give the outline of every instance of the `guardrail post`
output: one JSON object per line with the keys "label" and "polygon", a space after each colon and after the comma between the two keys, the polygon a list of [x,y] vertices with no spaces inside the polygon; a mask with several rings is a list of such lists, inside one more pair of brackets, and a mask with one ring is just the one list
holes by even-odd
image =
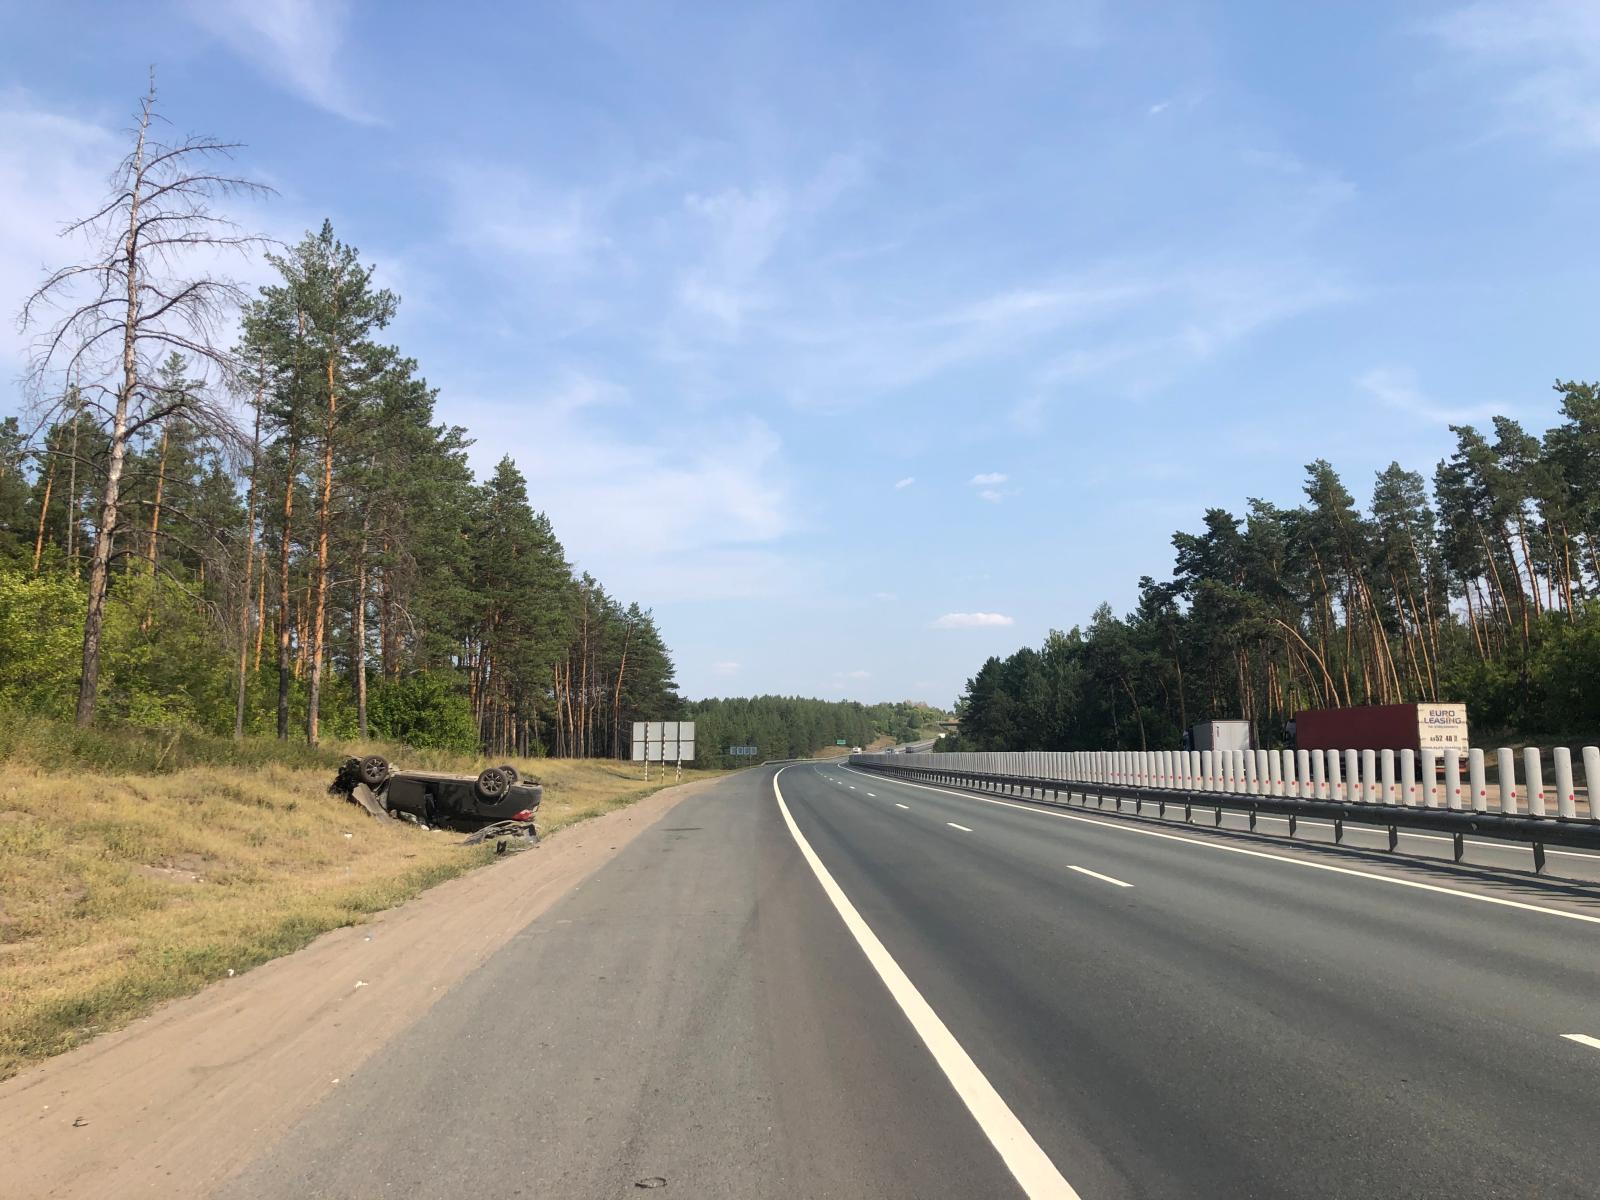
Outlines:
{"label": "guardrail post", "polygon": [[1503,747],[1496,750],[1500,804],[1500,812],[1515,815],[1518,811],[1516,788],[1515,756],[1513,750]]}
{"label": "guardrail post", "polygon": [[1589,820],[1600,820],[1600,796],[1597,796],[1596,788],[1600,781],[1600,747],[1586,746],[1581,749]]}
{"label": "guardrail post", "polygon": [[1311,764],[1312,792],[1313,797],[1320,799],[1325,797],[1327,789],[1326,768],[1326,757],[1324,751],[1319,749],[1310,753]]}
{"label": "guardrail post", "polygon": [[1406,806],[1415,807],[1418,801],[1415,752],[1408,748],[1401,751],[1399,756],[1401,780],[1401,803]]}
{"label": "guardrail post", "polygon": [[1351,804],[1359,801],[1360,776],[1359,767],[1359,752],[1353,749],[1349,749],[1344,752],[1345,782],[1346,793],[1344,799]]}
{"label": "guardrail post", "polygon": [[1425,748],[1420,751],[1421,769],[1421,787],[1425,807],[1433,808],[1438,807],[1437,784],[1437,750],[1430,748]]}
{"label": "guardrail post", "polygon": [[1449,809],[1458,811],[1462,808],[1460,774],[1460,753],[1457,748],[1451,747],[1444,750],[1444,781],[1446,804]]}
{"label": "guardrail post", "polygon": [[1471,793],[1473,811],[1480,812],[1487,812],[1487,795],[1484,754],[1481,749],[1470,749],[1468,755],[1469,789]]}
{"label": "guardrail post", "polygon": [[1244,751],[1245,790],[1253,795],[1258,792],[1260,785],[1261,772],[1258,760],[1261,752]]}
{"label": "guardrail post", "polygon": [[1397,804],[1395,776],[1395,758],[1393,749],[1386,748],[1381,751],[1380,762],[1380,770],[1382,798],[1381,802],[1391,806]]}
{"label": "guardrail post", "polygon": [[1362,749],[1361,754],[1362,787],[1360,796],[1362,803],[1377,803],[1376,758],[1375,749]]}
{"label": "guardrail post", "polygon": [[1556,777],[1558,815],[1561,819],[1570,820],[1576,818],[1576,800],[1572,769],[1570,749],[1560,745],[1552,750]]}
{"label": "guardrail post", "polygon": [[1206,791],[1216,790],[1214,786],[1215,772],[1215,753],[1210,750],[1204,750],[1200,752],[1201,774],[1201,790]]}
{"label": "guardrail post", "polygon": [[1330,800],[1338,800],[1342,796],[1341,765],[1341,757],[1339,752],[1335,750],[1318,752],[1325,755],[1327,766],[1327,782],[1328,794],[1326,798]]}
{"label": "guardrail post", "polygon": [[1526,747],[1523,753],[1529,812],[1529,816],[1542,817],[1546,816],[1543,783],[1541,751],[1536,747]]}

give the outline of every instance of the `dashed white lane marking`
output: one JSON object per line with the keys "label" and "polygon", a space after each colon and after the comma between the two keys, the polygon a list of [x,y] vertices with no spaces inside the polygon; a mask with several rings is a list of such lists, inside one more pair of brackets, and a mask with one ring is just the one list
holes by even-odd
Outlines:
{"label": "dashed white lane marking", "polygon": [[1594,1049],[1600,1050],[1600,1038],[1596,1038],[1588,1035],[1580,1034],[1562,1034],[1563,1038],[1579,1043]]}
{"label": "dashed white lane marking", "polygon": [[799,850],[870,963],[967,1108],[998,1153],[1029,1200],[1082,1200],[1076,1193],[880,941],[823,864],[795,822],[777,783],[785,767],[773,776],[773,789],[780,812]]}
{"label": "dashed white lane marking", "polygon": [[904,810],[909,810],[909,806],[901,803],[896,802],[894,807]]}
{"label": "dashed white lane marking", "polygon": [[1600,916],[1556,909],[1495,896],[1484,895],[1398,877],[1386,876],[1337,865],[1300,859],[1253,849],[1139,827],[1130,823],[1122,823],[1001,800],[903,780],[895,780],[902,786],[940,793],[963,799],[1091,825],[1127,834],[1143,836],[1312,869],[1504,907],[1543,914],[1600,926]]}
{"label": "dashed white lane marking", "polygon": [[973,832],[971,828],[952,822],[946,822],[947,826],[959,830],[966,832]]}
{"label": "dashed white lane marking", "polygon": [[866,792],[865,795],[870,798],[876,798],[875,794],[870,792]]}
{"label": "dashed white lane marking", "polygon": [[1081,866],[1069,864],[1068,869],[1118,887],[1129,888],[1134,885]]}

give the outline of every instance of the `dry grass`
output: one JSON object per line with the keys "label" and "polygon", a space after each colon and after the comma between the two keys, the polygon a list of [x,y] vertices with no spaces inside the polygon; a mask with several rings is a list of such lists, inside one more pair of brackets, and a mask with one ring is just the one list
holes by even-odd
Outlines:
{"label": "dry grass", "polygon": [[[223,977],[299,948],[324,931],[359,921],[492,858],[493,847],[463,848],[460,834],[377,822],[325,791],[332,774],[325,766],[268,762],[250,771],[208,764],[164,774],[49,772],[11,761],[0,785],[0,1078]],[[513,760],[521,771],[546,783],[541,825],[546,833],[632,802],[672,782],[653,778],[648,786],[623,763]],[[478,766],[455,755],[397,751],[394,760],[410,766],[473,770]],[[685,781],[714,773],[685,771]]]}

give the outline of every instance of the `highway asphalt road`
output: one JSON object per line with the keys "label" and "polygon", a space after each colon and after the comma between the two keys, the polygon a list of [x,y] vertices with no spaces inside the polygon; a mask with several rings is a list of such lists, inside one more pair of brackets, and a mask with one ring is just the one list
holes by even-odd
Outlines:
{"label": "highway asphalt road", "polygon": [[828,764],[745,771],[687,799],[452,991],[223,1191],[228,1197],[625,1197],[653,1188],[691,1197],[1595,1197],[1600,1185],[1600,903],[1560,883],[1379,859],[1372,855],[951,793]]}

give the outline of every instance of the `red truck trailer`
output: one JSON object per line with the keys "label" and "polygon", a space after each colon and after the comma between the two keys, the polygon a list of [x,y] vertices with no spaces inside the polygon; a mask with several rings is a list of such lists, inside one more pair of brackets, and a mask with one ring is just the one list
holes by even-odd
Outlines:
{"label": "red truck trailer", "polygon": [[1465,752],[1469,747],[1466,705],[1458,703],[1410,703],[1402,704],[1305,710],[1294,715],[1294,748],[1310,750],[1455,749]]}

